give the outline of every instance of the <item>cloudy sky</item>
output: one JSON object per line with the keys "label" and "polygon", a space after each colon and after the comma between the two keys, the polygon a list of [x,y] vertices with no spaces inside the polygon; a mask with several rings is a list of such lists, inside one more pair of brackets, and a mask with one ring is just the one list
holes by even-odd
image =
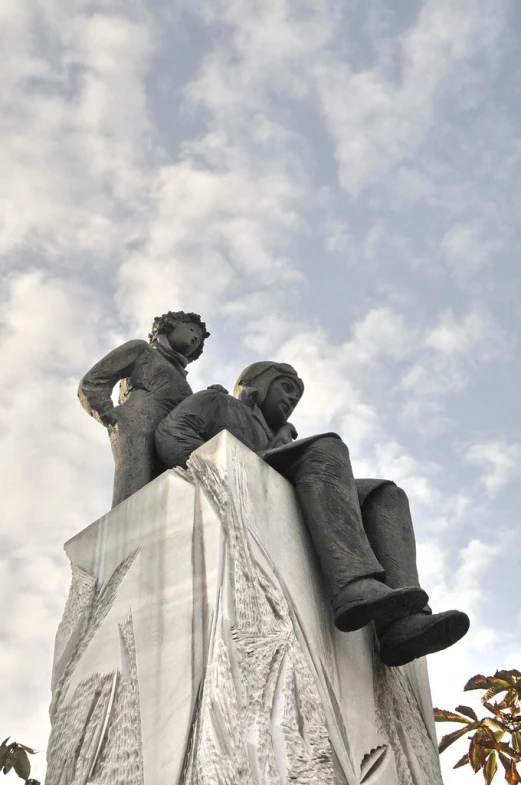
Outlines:
{"label": "cloudy sky", "polygon": [[[97,359],[126,339],[147,336],[152,317],[167,310],[197,310],[213,332],[202,358],[190,368],[194,390],[216,381],[229,387],[247,363],[268,357],[295,364],[308,388],[294,419],[301,435],[336,429],[350,446],[356,475],[389,477],[409,491],[416,527],[422,578],[436,611],[456,606],[470,613],[473,627],[463,643],[430,659],[434,704],[450,709],[463,700],[462,686],[472,674],[521,665],[520,567],[521,431],[518,413],[520,362],[520,68],[521,6],[513,0],[343,0],[1,0],[0,45],[3,60],[0,90],[0,250],[3,274],[0,338],[3,361],[0,412],[3,511],[0,576],[3,616],[0,657],[2,686],[0,731],[44,750],[53,640],[68,589],[69,569],[61,544],[110,507],[112,460],[105,430],[85,414],[75,397],[78,380]],[[474,782],[471,772],[450,770],[463,748],[444,754],[446,785]],[[34,776],[44,776],[44,753],[34,762]]]}

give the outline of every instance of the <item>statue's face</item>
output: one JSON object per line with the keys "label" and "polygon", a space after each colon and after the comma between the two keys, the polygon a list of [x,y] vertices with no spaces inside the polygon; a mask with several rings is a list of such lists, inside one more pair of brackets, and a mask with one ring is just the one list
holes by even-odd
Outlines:
{"label": "statue's face", "polygon": [[297,384],[291,377],[282,376],[276,378],[272,383],[265,399],[260,408],[269,426],[274,429],[281,427],[287,421],[300,399],[301,395],[301,391]]}
{"label": "statue's face", "polygon": [[175,325],[174,329],[167,334],[167,338],[170,344],[173,349],[186,357],[190,356],[201,346],[203,339],[203,333],[201,328],[198,324],[190,322],[180,322]]}

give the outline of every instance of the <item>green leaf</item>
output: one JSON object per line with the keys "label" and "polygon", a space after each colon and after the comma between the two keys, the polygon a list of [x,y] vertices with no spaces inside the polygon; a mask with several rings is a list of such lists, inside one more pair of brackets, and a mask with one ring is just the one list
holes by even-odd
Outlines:
{"label": "green leaf", "polygon": [[0,770],[4,764],[5,759],[7,755],[8,751],[9,748],[4,744],[0,746]]}
{"label": "green leaf", "polygon": [[517,752],[521,753],[521,732],[519,731],[515,731],[512,735],[512,743],[513,747],[516,751]]}
{"label": "green leaf", "polygon": [[486,717],[482,721],[482,727],[485,727],[490,730],[496,732],[504,732],[508,730],[507,726],[503,723],[495,718]]}
{"label": "green leaf", "polygon": [[508,691],[505,697],[504,702],[507,707],[513,707],[516,703],[518,699],[518,694],[516,688],[512,688],[508,690]]}
{"label": "green leaf", "polygon": [[468,717],[474,721],[478,721],[478,718],[474,710],[470,707],[462,705],[456,707],[455,711],[460,713]]}
{"label": "green leaf", "polygon": [[491,700],[490,698],[500,693],[505,691],[510,692],[514,692],[515,697],[517,697],[517,694],[514,688],[507,681],[500,679],[490,679],[490,685],[487,690],[483,699],[482,698],[482,702]]}
{"label": "green leaf", "polygon": [[484,769],[484,776],[486,785],[491,785],[493,779],[497,771],[497,757],[495,752],[492,752],[488,757]]}
{"label": "green leaf", "polygon": [[[469,720],[459,714],[450,711],[434,708],[434,717],[436,722],[457,722],[465,724],[469,724]],[[477,716],[475,719],[477,720]]]}
{"label": "green leaf", "polygon": [[30,775],[31,765],[27,753],[23,747],[20,747],[17,751],[17,756],[14,765],[14,769],[15,771],[21,779],[27,780]]}
{"label": "green leaf", "polygon": [[495,746],[496,742],[496,737],[494,733],[490,727],[485,723],[489,723],[489,718],[485,718],[480,725],[477,732],[478,737],[478,741],[482,742],[487,742]]}
{"label": "green leaf", "polygon": [[472,737],[469,748],[469,762],[474,772],[476,773],[480,770],[481,766],[481,751],[478,742],[477,734]]}
{"label": "green leaf", "polygon": [[6,746],[8,741],[10,737],[7,737],[2,743],[0,746]]}
{"label": "green leaf", "polygon": [[453,768],[455,769],[463,766],[469,764],[469,758],[468,754],[465,754],[454,766]]}
{"label": "green leaf", "polygon": [[453,732],[442,737],[438,748],[440,753],[442,752],[455,741],[463,736],[470,730],[476,729],[477,725],[473,724],[466,727],[458,729],[457,731]]}

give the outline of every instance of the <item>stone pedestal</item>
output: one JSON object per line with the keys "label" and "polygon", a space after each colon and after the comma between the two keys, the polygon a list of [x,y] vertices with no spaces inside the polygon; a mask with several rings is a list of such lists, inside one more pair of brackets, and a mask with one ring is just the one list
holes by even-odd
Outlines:
{"label": "stone pedestal", "polygon": [[315,558],[291,484],[225,431],[193,454],[189,471],[168,471],[68,542],[65,547],[72,566],[72,586],[56,640],[47,785],[356,785],[442,785],[425,661],[418,661],[403,668],[385,668],[374,651],[373,626],[346,635],[335,630]]}

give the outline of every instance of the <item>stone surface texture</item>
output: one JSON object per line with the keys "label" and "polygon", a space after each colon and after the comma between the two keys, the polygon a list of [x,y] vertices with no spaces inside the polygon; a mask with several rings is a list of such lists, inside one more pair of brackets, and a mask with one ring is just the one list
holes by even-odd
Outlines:
{"label": "stone surface texture", "polygon": [[386,668],[375,653],[373,625],[346,635],[335,630],[315,557],[291,484],[225,431],[192,454],[188,468],[165,473],[65,544],[72,566],[72,585],[56,641],[47,785],[176,785],[442,785],[436,746],[426,665],[422,659],[401,668]]}

